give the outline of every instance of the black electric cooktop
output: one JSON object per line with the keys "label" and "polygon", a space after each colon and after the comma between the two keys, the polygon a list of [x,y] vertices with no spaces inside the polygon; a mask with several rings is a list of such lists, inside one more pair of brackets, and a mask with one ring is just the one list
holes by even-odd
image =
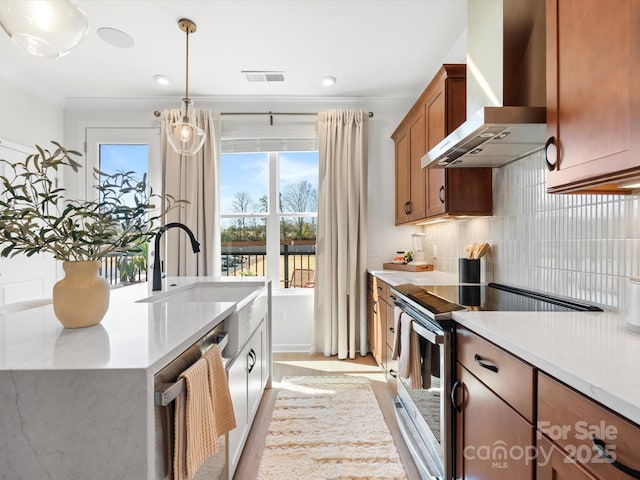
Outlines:
{"label": "black electric cooktop", "polygon": [[553,312],[572,311],[603,311],[598,307],[570,299],[555,297],[546,293],[531,291],[495,283],[479,285],[453,285],[419,286],[411,284],[398,285],[392,288],[416,303],[436,314],[449,312],[462,309],[482,311],[549,311]]}

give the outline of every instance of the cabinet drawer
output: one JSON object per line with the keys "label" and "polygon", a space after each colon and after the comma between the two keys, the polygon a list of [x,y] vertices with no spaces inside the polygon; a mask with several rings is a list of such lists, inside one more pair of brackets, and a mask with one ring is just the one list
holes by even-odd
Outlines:
{"label": "cabinet drawer", "polygon": [[473,333],[463,327],[458,327],[457,336],[458,361],[530,422],[534,422],[534,397],[535,371],[533,367]]}
{"label": "cabinet drawer", "polygon": [[389,290],[388,284],[380,279],[376,278],[374,282],[374,296],[377,296],[378,299],[386,302],[388,298]]}
{"label": "cabinet drawer", "polygon": [[537,451],[537,480],[597,480],[579,465],[568,458],[564,452],[556,447],[544,437],[538,438]]}
{"label": "cabinet drawer", "polygon": [[[538,428],[559,445],[572,457],[601,479],[612,480],[628,480],[632,478],[640,478],[640,427],[613,413],[586,397],[544,374],[538,373]],[[607,450],[620,464],[636,471],[635,477],[622,472],[615,464],[607,463],[601,455],[594,450],[594,436],[603,441]]]}

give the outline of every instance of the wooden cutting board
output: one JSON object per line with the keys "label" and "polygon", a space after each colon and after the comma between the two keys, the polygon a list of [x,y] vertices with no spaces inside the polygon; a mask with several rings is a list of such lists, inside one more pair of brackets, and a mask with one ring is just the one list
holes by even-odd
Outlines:
{"label": "wooden cutting board", "polygon": [[428,264],[418,265],[409,263],[408,264],[383,263],[383,269],[391,270],[395,270],[415,272],[420,272],[433,271],[434,267],[432,264]]}

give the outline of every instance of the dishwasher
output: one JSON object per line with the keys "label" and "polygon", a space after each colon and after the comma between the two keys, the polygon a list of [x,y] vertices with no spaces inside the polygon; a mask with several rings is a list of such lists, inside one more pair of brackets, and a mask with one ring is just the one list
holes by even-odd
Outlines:
{"label": "dishwasher", "polygon": [[[228,342],[228,333],[223,329],[225,324],[221,323],[161,370],[154,377],[154,412],[155,446],[156,457],[155,462],[155,480],[173,480],[174,422],[175,398],[184,391],[185,381],[178,378],[181,373],[192,365],[208,350],[214,345],[218,345],[222,353]],[[219,437],[219,450],[203,464],[200,471],[206,471],[208,480],[227,480],[227,468],[226,434]],[[223,360],[226,371],[230,363],[223,355]],[[198,479],[199,474],[194,478]]]}

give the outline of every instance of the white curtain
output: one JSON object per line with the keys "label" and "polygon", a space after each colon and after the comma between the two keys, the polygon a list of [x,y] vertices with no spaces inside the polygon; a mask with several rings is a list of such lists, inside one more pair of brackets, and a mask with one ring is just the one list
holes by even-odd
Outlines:
{"label": "white curtain", "polygon": [[181,229],[171,229],[163,235],[166,247],[164,251],[164,271],[170,276],[207,276],[217,274],[220,270],[220,238],[216,234],[219,230],[219,207],[216,200],[219,182],[220,122],[219,115],[209,111],[194,109],[190,111],[190,120],[204,130],[206,135],[204,146],[194,156],[183,156],[174,151],[167,139],[167,126],[181,119],[181,109],[164,110],[162,117],[161,140],[163,172],[163,193],[172,195],[175,199],[188,200],[189,204],[169,212],[164,222],[181,222],[191,229],[200,243],[200,253],[194,254],[187,234]]}
{"label": "white curtain", "polygon": [[319,114],[318,124],[319,152],[318,220],[316,266],[316,281],[314,305],[314,322],[312,352],[321,352],[327,356],[337,354],[339,359],[354,358],[358,349],[362,355],[367,355],[366,258],[367,247],[366,240],[366,135],[363,111],[345,110],[330,110]]}

